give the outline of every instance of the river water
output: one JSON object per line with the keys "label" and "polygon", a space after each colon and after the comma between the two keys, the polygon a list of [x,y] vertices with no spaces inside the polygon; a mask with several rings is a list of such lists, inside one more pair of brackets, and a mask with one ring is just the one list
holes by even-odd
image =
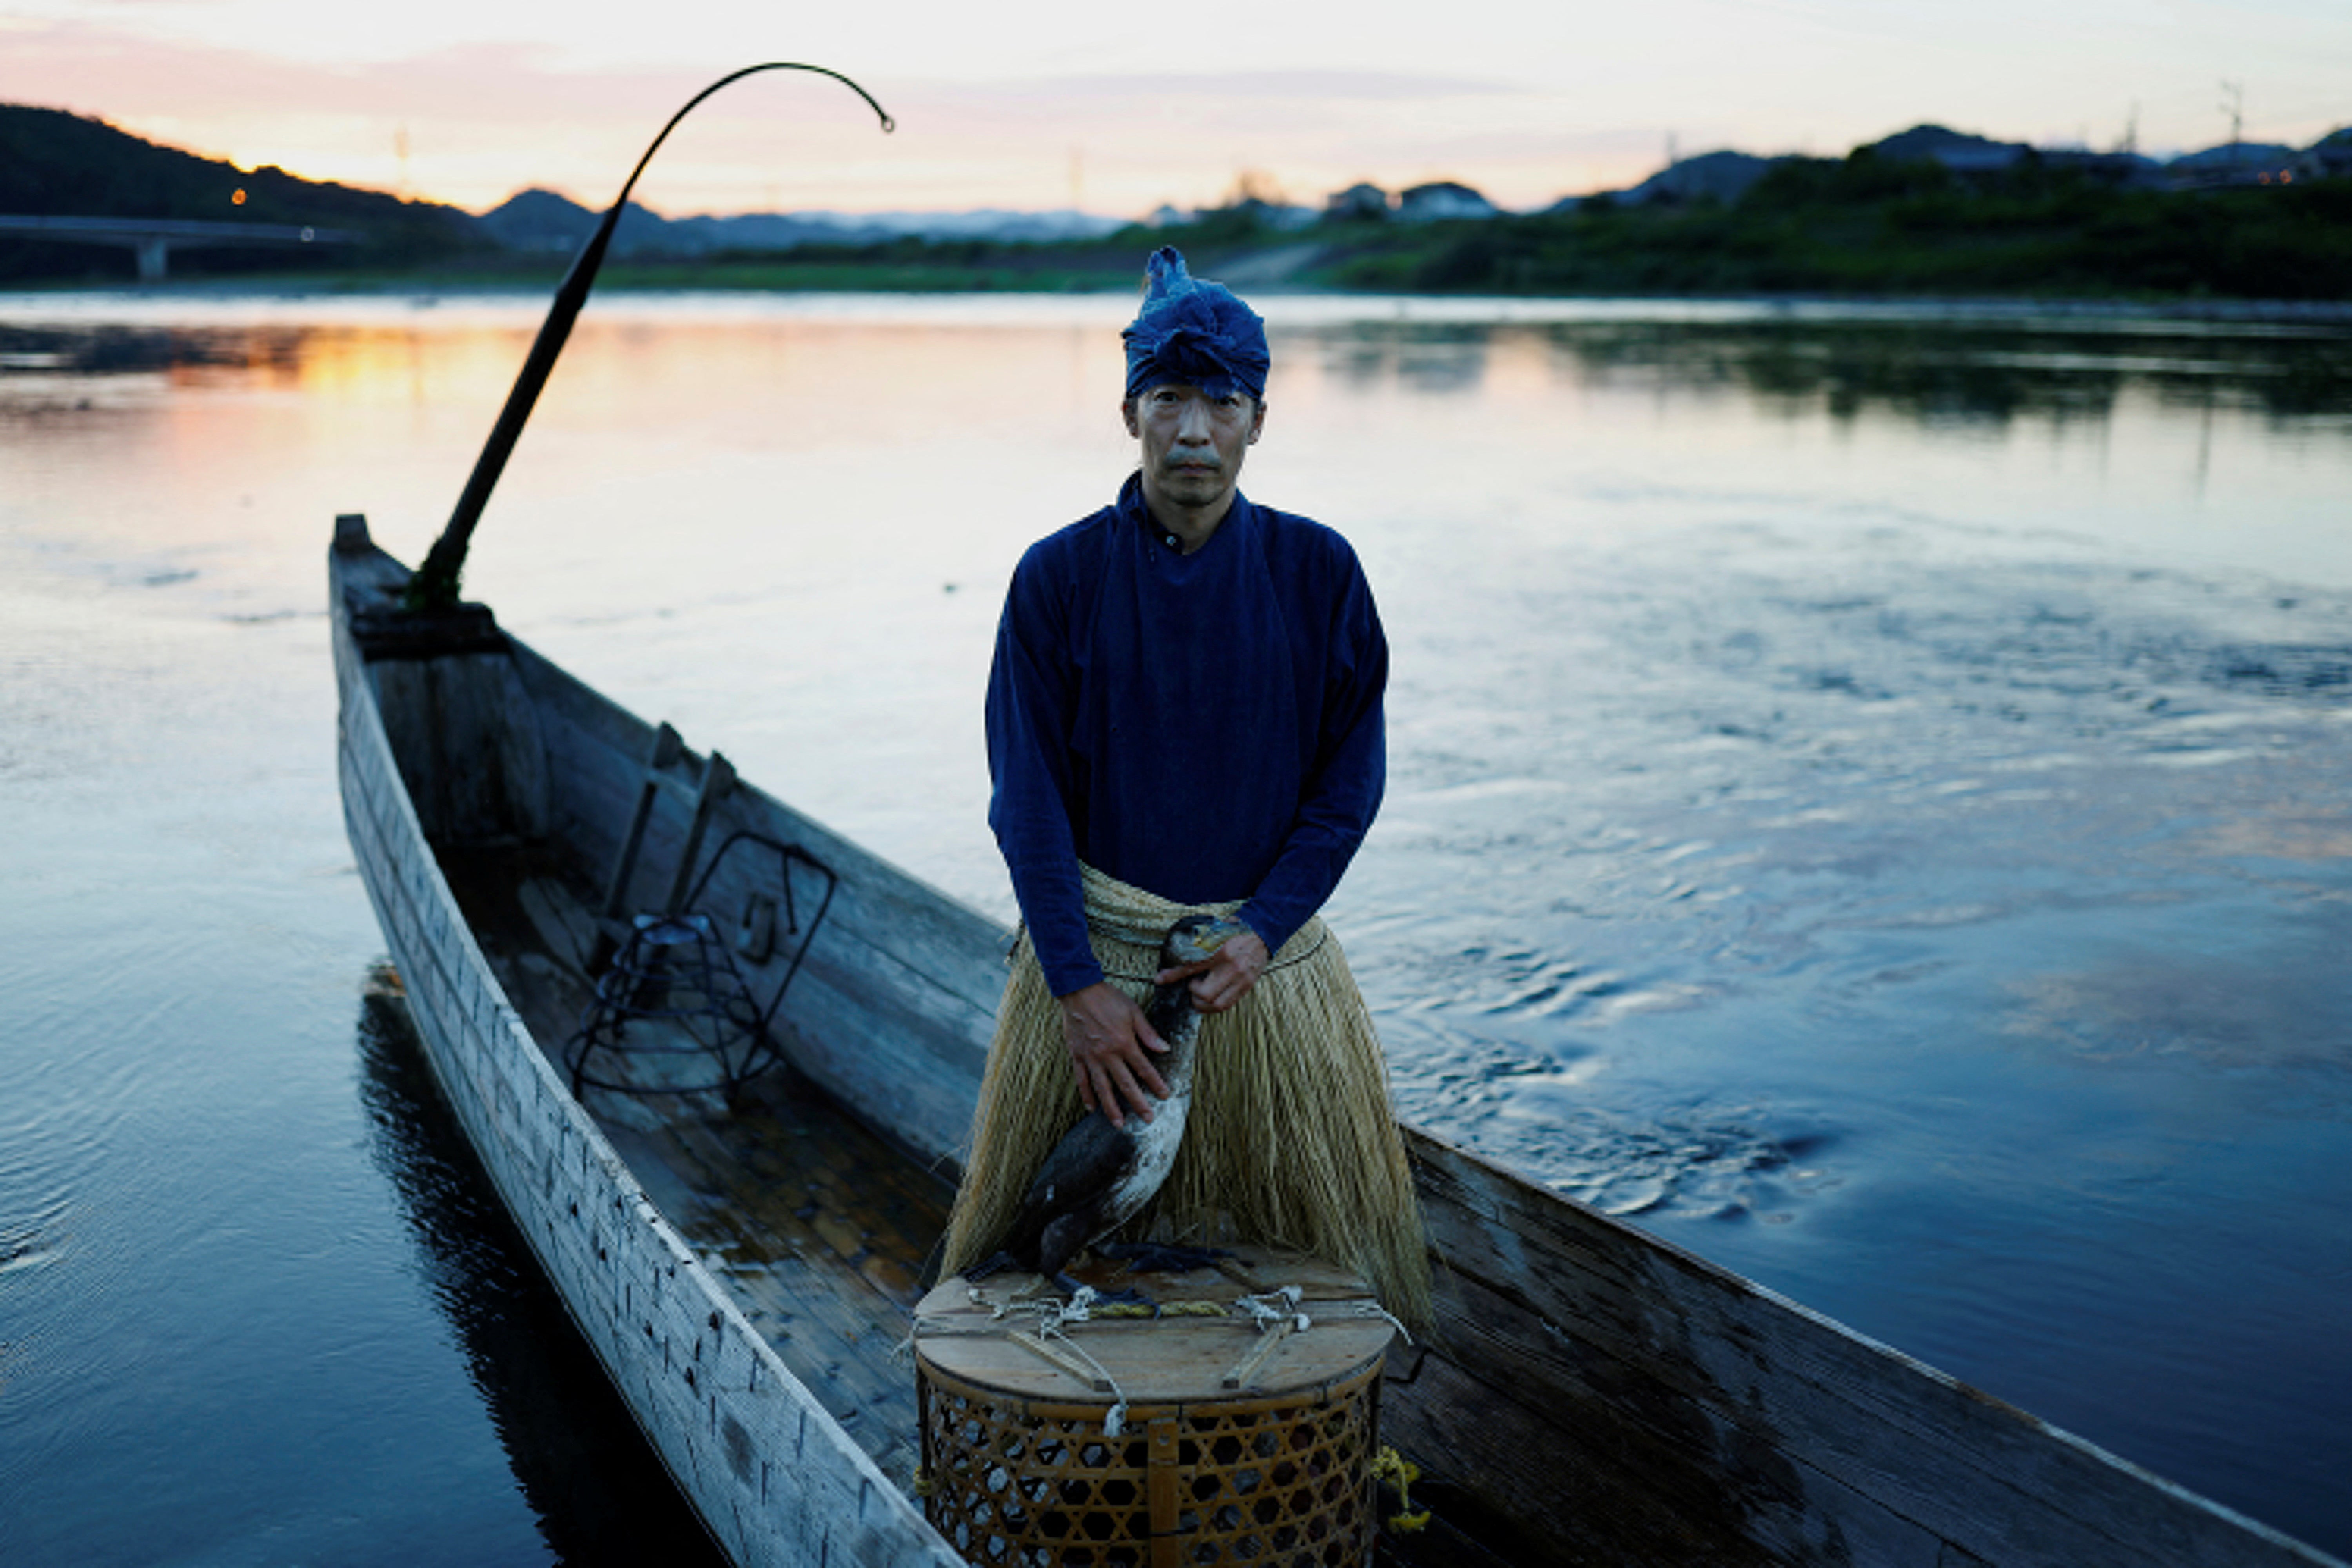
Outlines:
{"label": "river water", "polygon": [[[2339,328],[1811,307],[1449,303],[1271,299],[1277,373],[1245,489],[1340,526],[1367,562],[1395,649],[1389,801],[1331,912],[1381,1017],[1405,1113],[2263,1521],[2351,1553],[2352,1016],[2352,340]],[[343,843],[321,565],[333,513],[359,510],[394,554],[419,557],[459,489],[537,321],[530,300],[259,298],[167,293],[0,300],[0,1562],[221,1564],[689,1561],[696,1531],[505,1226],[382,995],[383,948]],[[1106,500],[1132,458],[1116,419],[1122,300],[633,297],[592,305],[481,529],[467,584],[511,629],[609,693],[959,897],[1010,918],[988,834],[977,710],[1000,593],[1024,543]]]}

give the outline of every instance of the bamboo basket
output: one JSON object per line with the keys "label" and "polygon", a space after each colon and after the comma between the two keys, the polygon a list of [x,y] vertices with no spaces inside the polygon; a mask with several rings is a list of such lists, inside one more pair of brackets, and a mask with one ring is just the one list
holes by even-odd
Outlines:
{"label": "bamboo basket", "polygon": [[1146,1281],[1155,1300],[1219,1307],[1292,1283],[1301,1290],[1295,1311],[1268,1327],[1237,1315],[1097,1320],[1042,1332],[1022,1301],[1034,1277],[993,1277],[979,1292],[960,1278],[941,1285],[919,1307],[915,1344],[924,1471],[919,1485],[930,1522],[969,1562],[992,1568],[1153,1568],[1234,1563],[1359,1568],[1370,1561],[1377,1520],[1372,1485],[1381,1372],[1393,1330],[1360,1279],[1324,1264],[1248,1249],[1218,1270]]}

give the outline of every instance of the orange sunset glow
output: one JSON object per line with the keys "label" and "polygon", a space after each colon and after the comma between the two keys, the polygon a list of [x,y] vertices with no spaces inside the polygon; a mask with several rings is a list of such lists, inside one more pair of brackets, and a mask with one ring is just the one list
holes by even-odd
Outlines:
{"label": "orange sunset glow", "polygon": [[1080,207],[1119,216],[1223,200],[1244,181],[1308,204],[1349,184],[1462,180],[1513,208],[1639,180],[1680,150],[1828,154],[1927,120],[2034,143],[2191,150],[2226,138],[2216,79],[2243,83],[2246,137],[2302,143],[2346,119],[2352,37],[2336,7],[2306,0],[2178,7],[2162,16],[2111,0],[2052,12],[1996,4],[1961,13],[1820,0],[1765,7],[1698,0],[1601,11],[1469,0],[1435,23],[1423,12],[1269,6],[1223,25],[1045,0],[933,16],[791,14],[735,0],[684,0],[651,25],[643,14],[568,15],[558,28],[537,8],[431,3],[361,14],[269,0],[130,7],[90,0],[21,0],[0,24],[0,100],[68,109],[201,153],[481,209],[537,185],[601,205],[668,113],[706,81],[759,58],[815,60],[856,77],[899,121],[888,138],[841,89],[813,78],[771,78],[732,88],[679,131],[641,196],[659,212]]}

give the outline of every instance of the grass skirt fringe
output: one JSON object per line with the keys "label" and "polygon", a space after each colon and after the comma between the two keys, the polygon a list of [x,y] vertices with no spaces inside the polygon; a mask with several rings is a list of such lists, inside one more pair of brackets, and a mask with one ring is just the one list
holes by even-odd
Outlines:
{"label": "grass skirt fringe", "polygon": [[[1204,1019],[1195,1063],[1194,1100],[1181,1152],[1157,1200],[1124,1234],[1196,1243],[1249,1242],[1310,1253],[1361,1272],[1388,1308],[1418,1331],[1429,1322],[1429,1270],[1412,1176],[1390,1102],[1384,1058],[1370,1017],[1338,944],[1318,917],[1292,936],[1241,1005]],[[1024,934],[1016,947],[979,1100],[967,1169],[953,1211],[943,1262],[950,1275],[991,1254],[1010,1226],[1029,1184],[1059,1138],[1085,1114],[1064,1043],[1060,1014]],[[1175,904],[1084,868],[1091,942],[1108,980],[1140,1004],[1148,1000],[1166,928],[1185,912],[1231,913],[1239,904],[1198,907]]]}

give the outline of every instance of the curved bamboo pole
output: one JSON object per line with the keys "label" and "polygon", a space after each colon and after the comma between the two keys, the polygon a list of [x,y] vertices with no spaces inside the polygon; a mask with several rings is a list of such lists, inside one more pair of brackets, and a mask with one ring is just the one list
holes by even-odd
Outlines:
{"label": "curved bamboo pole", "polygon": [[459,578],[472,532],[566,342],[603,262],[618,222],[638,180],[667,137],[693,109],[724,87],[751,75],[772,70],[804,71],[830,78],[851,89],[875,111],[886,134],[895,129],[895,121],[861,85],[823,66],[771,60],[739,69],[711,83],[678,110],[653,140],[562,280],[513,387],[446,525],[410,582],[404,603],[413,611],[449,610],[457,601]]}

